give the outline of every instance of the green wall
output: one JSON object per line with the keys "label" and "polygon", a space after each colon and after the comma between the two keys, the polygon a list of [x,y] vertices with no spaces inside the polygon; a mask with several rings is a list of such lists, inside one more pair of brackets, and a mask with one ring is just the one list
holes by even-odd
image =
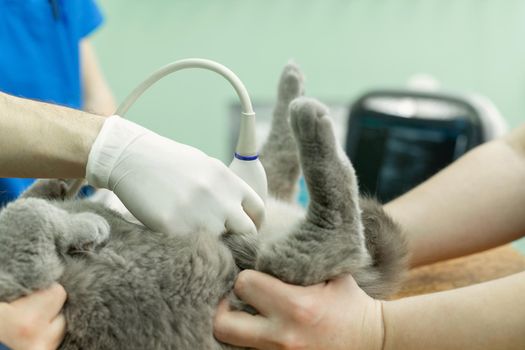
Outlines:
{"label": "green wall", "polygon": [[[189,57],[203,57],[216,60],[230,67],[245,83],[254,101],[274,99],[276,81],[282,66],[292,57],[307,74],[307,94],[331,101],[349,101],[371,87],[400,86],[414,73],[430,73],[439,79],[444,87],[454,90],[476,91],[492,98],[512,127],[525,118],[525,0],[243,0],[149,0],[98,0],[107,18],[105,27],[93,37],[104,70],[119,101],[150,72],[173,60]],[[236,97],[227,82],[208,72],[180,72],[162,81],[146,94],[129,113],[130,118],[164,135],[192,145],[224,160],[228,160],[228,107]]]}

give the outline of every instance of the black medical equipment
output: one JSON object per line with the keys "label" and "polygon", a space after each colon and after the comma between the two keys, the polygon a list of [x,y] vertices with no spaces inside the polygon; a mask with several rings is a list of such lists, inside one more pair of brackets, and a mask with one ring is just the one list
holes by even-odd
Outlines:
{"label": "black medical equipment", "polygon": [[[356,170],[361,191],[377,197],[381,202],[386,202],[404,193],[419,184],[474,147],[492,137],[491,119],[475,100],[452,95],[405,90],[384,90],[367,93],[355,102],[350,111],[346,143],[346,151]],[[495,118],[500,118],[499,113]]]}

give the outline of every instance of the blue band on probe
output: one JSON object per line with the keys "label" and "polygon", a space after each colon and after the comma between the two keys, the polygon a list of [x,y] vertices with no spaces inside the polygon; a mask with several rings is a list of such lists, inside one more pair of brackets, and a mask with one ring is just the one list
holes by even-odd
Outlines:
{"label": "blue band on probe", "polygon": [[239,159],[240,160],[246,161],[250,161],[257,160],[259,156],[258,154],[257,154],[253,156],[245,156],[239,155],[239,154],[235,152],[234,154],[235,158]]}

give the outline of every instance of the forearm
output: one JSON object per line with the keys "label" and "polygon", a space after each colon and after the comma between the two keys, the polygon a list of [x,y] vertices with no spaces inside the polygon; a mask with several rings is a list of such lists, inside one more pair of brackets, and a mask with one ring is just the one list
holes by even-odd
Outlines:
{"label": "forearm", "polygon": [[460,256],[490,248],[518,238],[525,232],[525,217],[522,212],[525,205],[525,156],[520,147],[525,141],[523,127],[506,139],[491,142],[475,149],[441,172],[413,190],[386,205],[387,212],[402,225],[407,235],[412,255],[411,265],[415,266]]}
{"label": "forearm", "polygon": [[50,177],[81,178],[85,177],[85,167],[91,146],[101,127],[104,119],[98,116],[76,110],[44,103],[23,99],[0,93],[0,157],[0,177],[38,177],[43,178]]}
{"label": "forearm", "polygon": [[109,116],[115,113],[116,109],[115,100],[107,82],[103,75],[95,53],[95,51],[88,39],[84,39],[80,44],[83,90],[83,110],[105,116]]}
{"label": "forearm", "polygon": [[433,349],[437,350],[446,349],[525,349],[525,272],[508,277],[477,285],[450,291],[385,302],[383,307],[385,326],[385,341],[384,350],[399,349],[407,350],[416,349]]}

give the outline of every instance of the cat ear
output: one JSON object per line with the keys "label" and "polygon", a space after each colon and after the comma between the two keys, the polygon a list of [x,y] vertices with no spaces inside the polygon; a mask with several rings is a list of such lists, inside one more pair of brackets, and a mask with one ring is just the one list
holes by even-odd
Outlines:
{"label": "cat ear", "polygon": [[74,179],[39,179],[25,191],[24,191],[20,198],[37,198],[57,200],[62,200],[75,197],[81,188],[85,183],[85,181]]}

